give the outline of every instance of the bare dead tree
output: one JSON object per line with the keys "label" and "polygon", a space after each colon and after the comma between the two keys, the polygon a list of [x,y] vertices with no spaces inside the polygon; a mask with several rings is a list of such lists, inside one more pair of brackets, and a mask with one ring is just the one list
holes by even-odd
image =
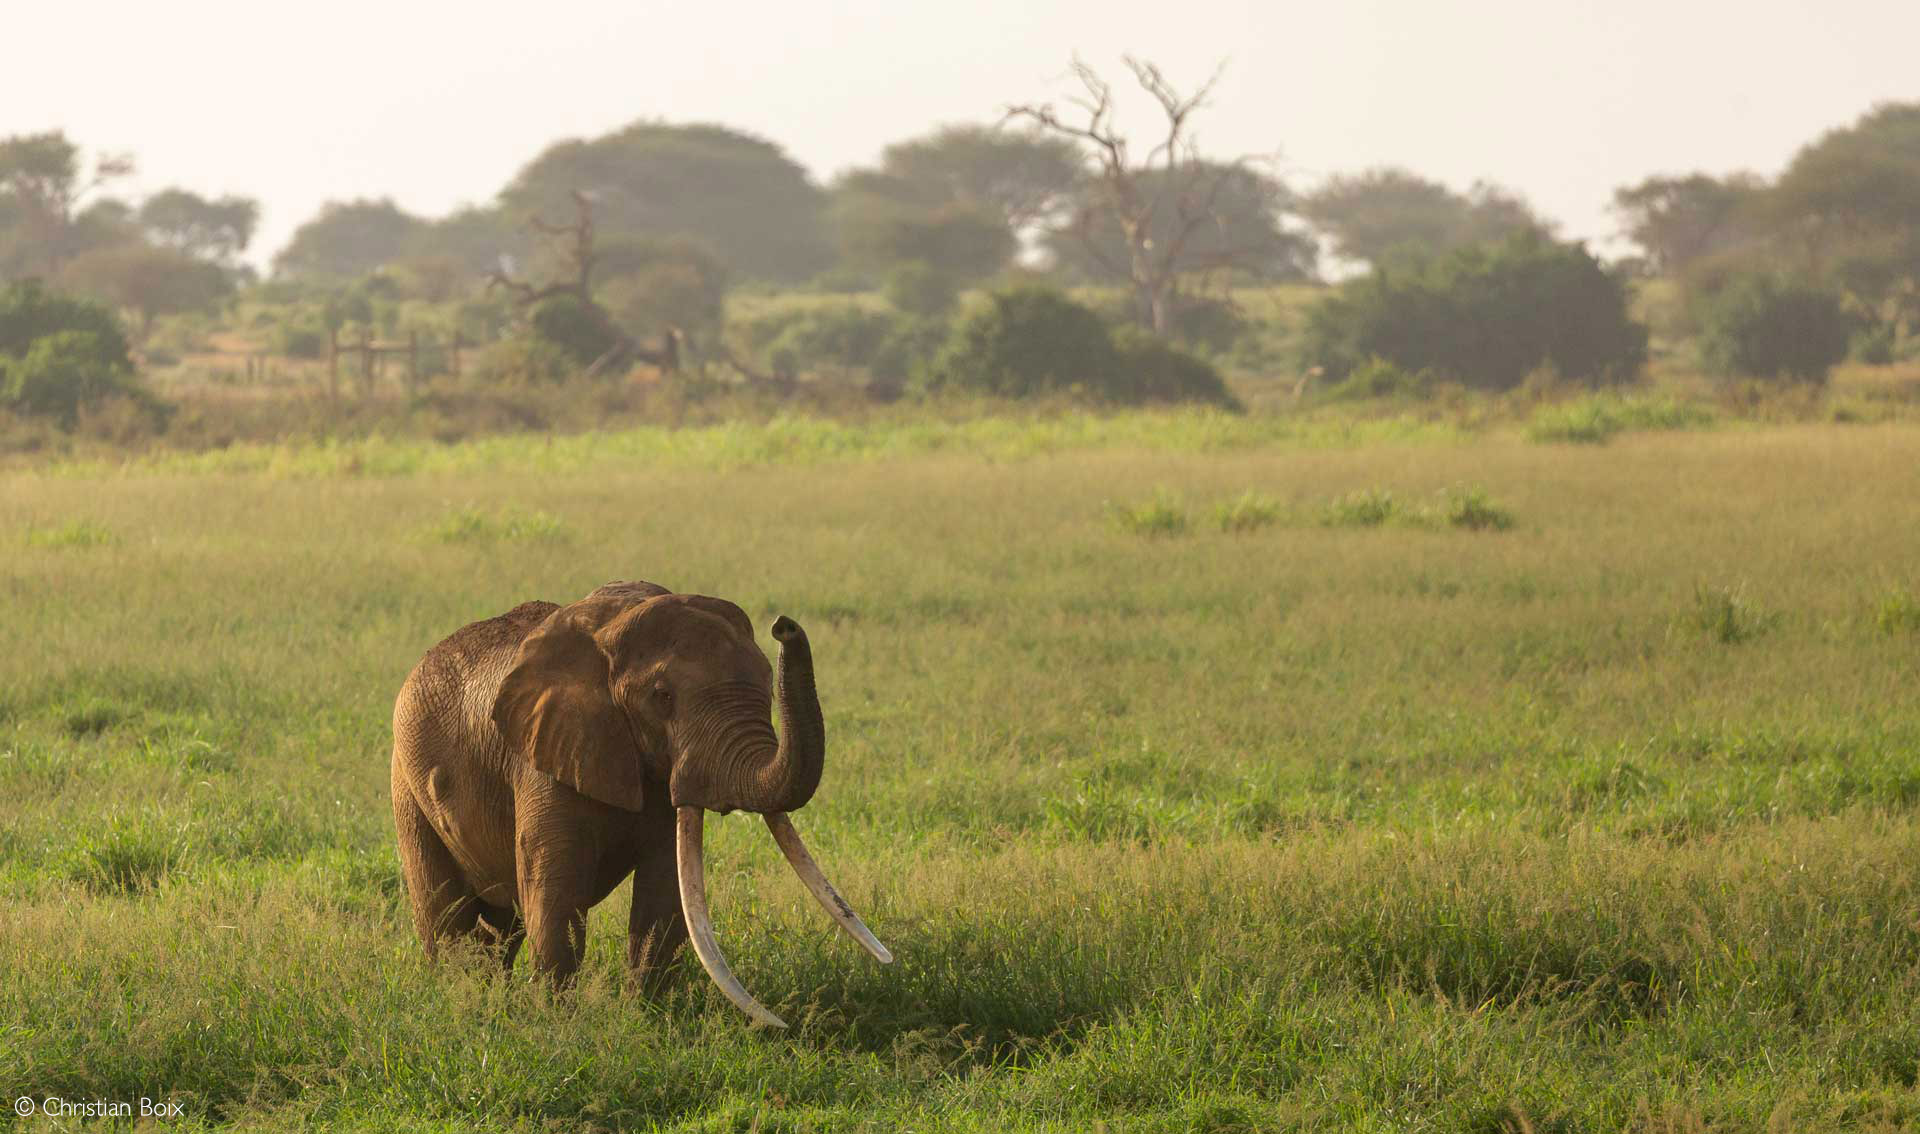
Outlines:
{"label": "bare dead tree", "polygon": [[592,204],[590,196],[577,190],[572,193],[576,214],[573,223],[557,224],[535,217],[528,222],[538,232],[564,242],[563,254],[567,269],[564,278],[540,287],[515,278],[498,266],[488,273],[488,289],[499,287],[513,293],[515,304],[526,310],[544,300],[562,296],[573,298],[612,344],[585,372],[589,377],[631,366],[637,362],[651,364],[669,373],[678,371],[684,335],[679,327],[667,327],[658,348],[648,348],[626,333],[592,297],[592,278],[596,260]]}
{"label": "bare dead tree", "polygon": [[[1182,96],[1154,64],[1128,56],[1124,63],[1140,86],[1160,105],[1166,120],[1165,133],[1138,165],[1129,157],[1129,141],[1115,126],[1113,88],[1088,65],[1076,57],[1071,70],[1086,92],[1067,101],[1085,113],[1084,123],[1066,120],[1050,103],[1009,106],[1004,119],[1027,121],[1048,132],[1087,143],[1097,164],[1095,187],[1064,228],[1101,269],[1130,284],[1139,321],[1157,333],[1166,332],[1182,274],[1241,266],[1249,254],[1225,241],[1196,247],[1195,238],[1210,230],[1225,234],[1224,218],[1218,208],[1222,191],[1234,177],[1253,175],[1246,157],[1225,162],[1200,158],[1190,127],[1194,114],[1203,107],[1220,78],[1224,63],[1194,94]],[[1125,259],[1117,259],[1099,237],[1104,224],[1118,232]]]}

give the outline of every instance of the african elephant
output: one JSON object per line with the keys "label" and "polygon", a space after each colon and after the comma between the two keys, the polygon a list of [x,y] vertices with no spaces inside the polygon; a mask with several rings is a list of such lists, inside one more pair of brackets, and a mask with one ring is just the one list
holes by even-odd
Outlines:
{"label": "african elephant", "polygon": [[782,615],[771,627],[779,643],[780,735],[770,725],[774,670],[756,644],[750,620],[737,605],[714,597],[673,593],[650,582],[609,583],[567,607],[537,601],[465,627],[430,649],[408,677],[395,704],[392,793],[399,849],[416,928],[430,957],[441,941],[465,937],[498,949],[509,969],[522,939],[530,936],[535,967],[564,985],[581,963],[587,910],[634,875],[627,964],[644,985],[653,981],[689,933],[699,960],[722,991],[758,1023],[785,1026],[735,981],[713,937],[706,906],[702,838],[704,811],[759,811],[791,865],[838,925],[883,963],[892,958],[821,874],[785,813],[807,804],[820,782],[825,743],[808,639],[799,625]]}

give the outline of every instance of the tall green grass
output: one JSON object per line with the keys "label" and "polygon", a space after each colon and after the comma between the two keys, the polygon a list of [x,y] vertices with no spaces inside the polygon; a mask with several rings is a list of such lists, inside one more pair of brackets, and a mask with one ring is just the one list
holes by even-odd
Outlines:
{"label": "tall green grass", "polygon": [[[179,1097],[195,1125],[356,1129],[983,1130],[1894,1130],[1920,1125],[1920,717],[1912,633],[1886,582],[1920,559],[1920,528],[1885,521],[1920,490],[1920,430],[1823,426],[1651,434],[1630,447],[1540,446],[1512,436],[1439,444],[1145,443],[1121,420],[1084,427],[1100,443],[1006,451],[962,444],[730,464],[603,438],[543,467],[536,442],[429,449],[391,475],[174,464],[0,475],[0,532],[49,531],[80,517],[116,538],[75,547],[16,540],[0,571],[0,1061],[17,1096]],[[740,601],[760,628],[785,612],[813,639],[831,752],[820,795],[797,819],[832,876],[900,960],[880,968],[838,937],[749,818],[714,819],[710,871],[718,931],[742,980],[797,1026],[791,1035],[756,1034],[691,965],[651,999],[624,987],[625,894],[594,910],[582,985],[564,996],[468,956],[429,966],[413,939],[394,856],[386,768],[392,696],[421,651],[464,622],[634,576]],[[1322,525],[1325,504],[1372,487],[1430,521]],[[1189,520],[1183,538],[1142,538],[1103,507],[1161,495]]]}

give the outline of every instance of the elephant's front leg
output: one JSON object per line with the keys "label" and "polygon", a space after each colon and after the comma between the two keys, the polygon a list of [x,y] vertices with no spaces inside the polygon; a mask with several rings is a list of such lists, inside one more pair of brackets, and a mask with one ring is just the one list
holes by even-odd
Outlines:
{"label": "elephant's front leg", "polygon": [[629,970],[641,988],[650,993],[658,989],[676,952],[688,936],[678,892],[678,882],[671,838],[662,849],[649,848],[637,864],[633,877],[633,897],[630,918],[628,953]]}
{"label": "elephant's front leg", "polygon": [[595,854],[590,842],[561,822],[541,822],[540,809],[529,809],[520,813],[516,838],[516,866],[518,897],[535,969],[563,987],[570,983],[584,956],[586,940],[586,913],[595,896],[591,893]]}

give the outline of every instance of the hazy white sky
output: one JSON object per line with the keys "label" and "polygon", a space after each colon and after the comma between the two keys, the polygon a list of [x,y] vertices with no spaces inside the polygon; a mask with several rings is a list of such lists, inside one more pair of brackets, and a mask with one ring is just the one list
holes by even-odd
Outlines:
{"label": "hazy white sky", "polygon": [[[877,2],[363,2],[298,5],[252,2],[0,2],[0,135],[60,128],[85,147],[133,152],[141,169],[130,196],[175,183],[206,194],[243,193],[263,201],[262,260],[327,199],[385,195],[424,215],[487,198],[550,140],[604,132],[640,117],[728,123],[775,139],[823,180],[936,123],[994,119],[1007,103],[1068,95],[1065,67],[1075,52],[1119,81],[1126,51],[1154,60],[1178,83],[1194,84],[1227,59],[1213,108],[1198,121],[1203,147],[1221,154],[1280,152],[1291,183],[1305,189],[1329,173],[1395,163],[1460,187],[1482,177],[1517,189],[1573,236],[1606,238],[1614,226],[1605,208],[1613,187],[1661,171],[1777,171],[1801,143],[1885,100],[1920,98],[1920,3],[1915,0],[1269,0]],[[1122,123],[1154,125],[1142,95]]]}

